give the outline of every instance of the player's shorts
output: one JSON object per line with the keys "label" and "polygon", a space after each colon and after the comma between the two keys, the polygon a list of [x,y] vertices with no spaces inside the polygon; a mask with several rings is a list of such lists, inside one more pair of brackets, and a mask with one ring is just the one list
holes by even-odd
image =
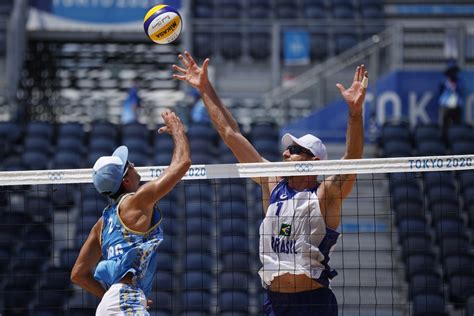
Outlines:
{"label": "player's shorts", "polygon": [[140,288],[126,284],[118,283],[112,285],[107,292],[106,292],[96,310],[96,316],[150,316],[146,309],[147,300],[143,292]]}
{"label": "player's shorts", "polygon": [[331,289],[325,287],[316,290],[294,293],[282,293],[267,291],[267,296],[264,303],[264,316],[284,316],[288,315],[297,316],[338,316],[338,307],[336,298]]}

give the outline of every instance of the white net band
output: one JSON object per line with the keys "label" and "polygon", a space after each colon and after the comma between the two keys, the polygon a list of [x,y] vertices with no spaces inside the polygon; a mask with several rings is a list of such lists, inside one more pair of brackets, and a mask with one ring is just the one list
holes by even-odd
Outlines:
{"label": "white net band", "polygon": [[[255,178],[273,176],[324,175],[341,174],[371,174],[409,172],[449,171],[474,169],[474,155],[452,155],[448,156],[434,156],[366,159],[289,162],[229,164],[192,165],[183,180],[229,178]],[[80,183],[92,183],[92,169],[69,169],[65,170],[12,171],[8,172],[0,172],[0,186],[5,186],[35,184],[57,184]],[[152,166],[148,167],[136,167],[144,182],[158,178],[167,166]]]}

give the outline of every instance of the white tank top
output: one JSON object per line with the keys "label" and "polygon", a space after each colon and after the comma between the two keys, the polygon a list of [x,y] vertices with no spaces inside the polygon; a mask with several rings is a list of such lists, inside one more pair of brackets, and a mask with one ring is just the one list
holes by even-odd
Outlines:
{"label": "white tank top", "polygon": [[327,227],[321,213],[316,188],[301,191],[297,191],[289,187],[286,179],[282,179],[272,191],[266,215],[260,226],[260,260],[263,265],[259,272],[263,287],[267,288],[275,277],[287,273],[298,275],[303,274],[328,287],[331,279],[338,273],[331,269],[328,264],[330,255],[340,235],[337,231]]}

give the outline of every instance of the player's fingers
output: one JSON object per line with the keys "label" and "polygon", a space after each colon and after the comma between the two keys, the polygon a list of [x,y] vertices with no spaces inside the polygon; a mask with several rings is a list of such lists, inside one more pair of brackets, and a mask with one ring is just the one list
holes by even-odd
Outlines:
{"label": "player's fingers", "polygon": [[189,60],[190,64],[196,64],[195,60],[193,58],[189,52],[187,51],[184,52],[187,59]]}
{"label": "player's fingers", "polygon": [[159,134],[166,133],[167,133],[168,129],[165,125],[164,127],[159,128],[158,131]]}
{"label": "player's fingers", "polygon": [[346,90],[344,86],[342,84],[338,83],[337,85],[336,83],[336,86],[339,90],[342,94],[345,90]]}
{"label": "player's fingers", "polygon": [[182,63],[184,65],[187,67],[189,67],[189,62],[185,59],[183,55],[179,54],[178,57],[179,59]]}
{"label": "player's fingers", "polygon": [[360,68],[360,66],[357,66],[354,74],[354,78],[353,80],[354,82],[358,81],[359,72]]}
{"label": "player's fingers", "polygon": [[363,79],[364,74],[366,70],[365,71],[365,66],[366,65],[362,64],[359,71],[359,81],[362,81]]}
{"label": "player's fingers", "polygon": [[208,69],[208,65],[210,60],[209,58],[206,58],[203,63],[203,72],[207,74]]}
{"label": "player's fingers", "polygon": [[186,78],[186,76],[184,75],[180,75],[174,74],[171,76],[175,79],[181,80],[185,80]]}
{"label": "player's fingers", "polygon": [[177,71],[181,73],[186,73],[186,70],[183,68],[176,65],[173,65],[172,68]]}

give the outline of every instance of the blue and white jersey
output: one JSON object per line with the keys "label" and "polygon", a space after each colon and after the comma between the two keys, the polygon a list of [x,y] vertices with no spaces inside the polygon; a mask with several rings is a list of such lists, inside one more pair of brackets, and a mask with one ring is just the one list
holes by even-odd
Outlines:
{"label": "blue and white jersey", "polygon": [[157,249],[163,238],[163,233],[160,227],[161,217],[161,213],[157,210],[154,211],[150,229],[144,233],[131,230],[125,226],[120,217],[118,211],[120,204],[128,195],[124,195],[117,204],[112,204],[103,211],[103,224],[101,234],[101,246],[103,259],[97,266],[93,277],[100,282],[107,290],[112,285],[120,280],[128,273],[133,273],[132,283],[143,291],[146,296],[151,289],[153,280],[157,266]]}
{"label": "blue and white jersey", "polygon": [[260,259],[263,265],[259,272],[263,287],[267,288],[276,276],[282,275],[287,273],[296,275],[303,274],[325,286],[329,286],[330,280],[338,273],[331,269],[328,264],[330,255],[341,233],[327,227],[321,212],[316,188],[302,191],[297,191],[289,187],[287,180],[283,178],[272,191],[266,215],[260,226]]}

